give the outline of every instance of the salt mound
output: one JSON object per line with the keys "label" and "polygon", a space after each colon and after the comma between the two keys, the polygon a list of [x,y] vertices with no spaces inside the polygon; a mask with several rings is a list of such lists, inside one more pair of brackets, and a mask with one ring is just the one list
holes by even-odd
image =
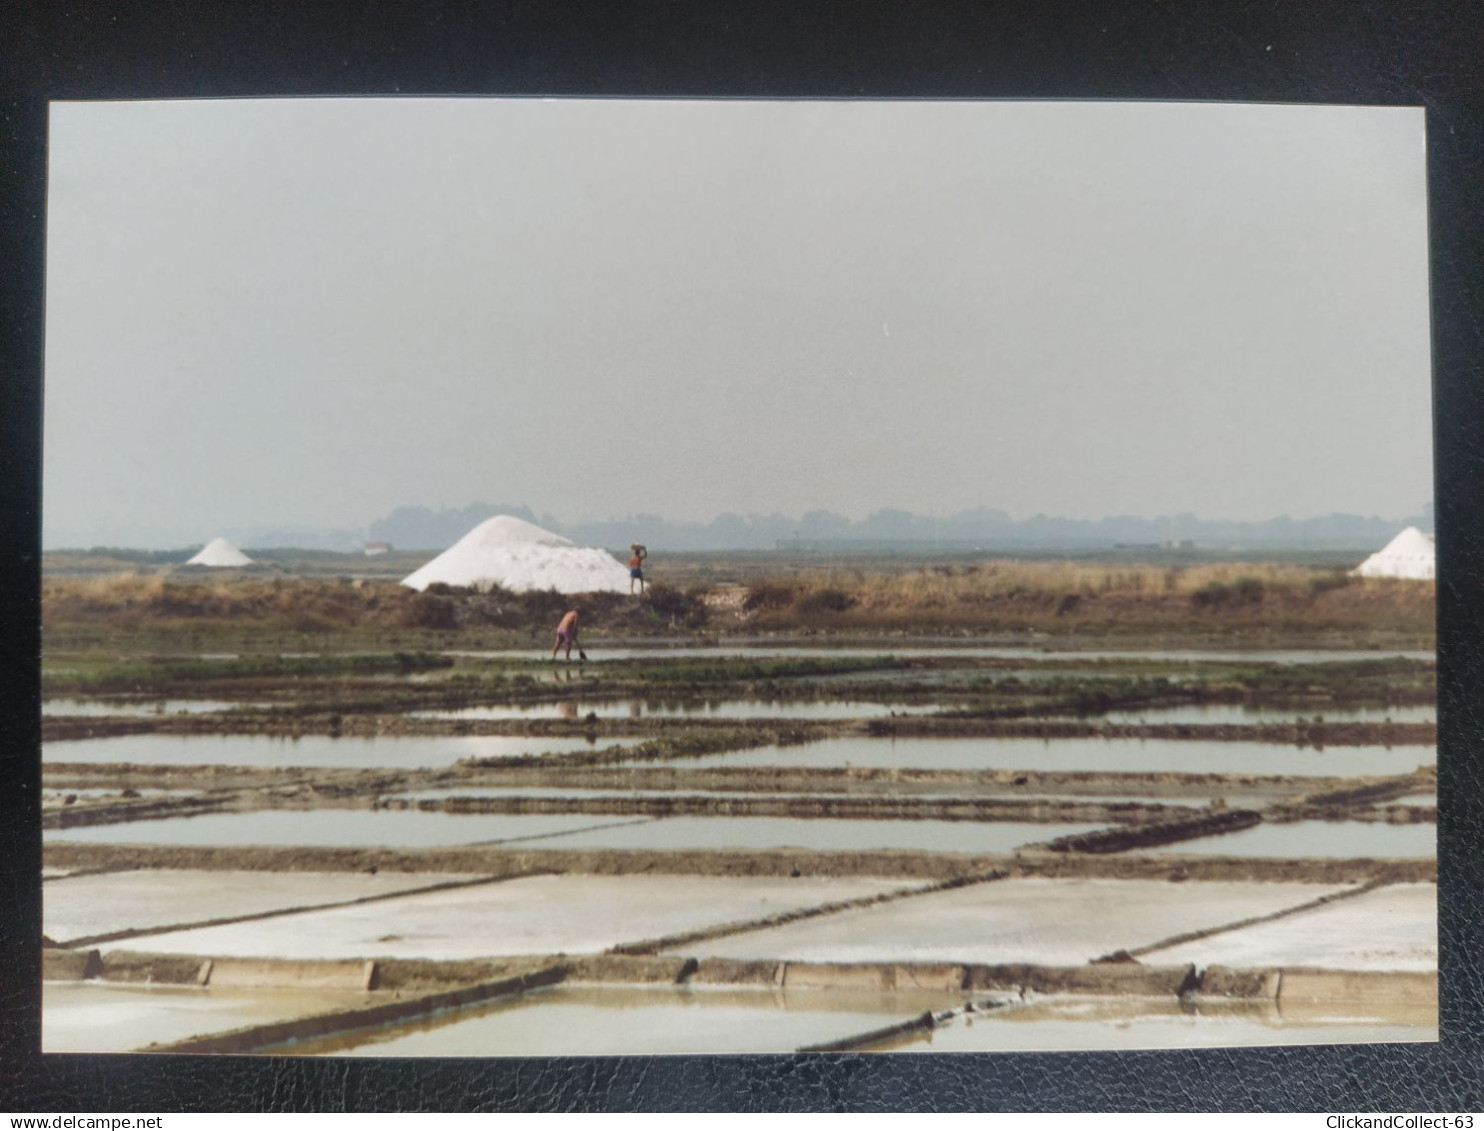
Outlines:
{"label": "salt mound", "polygon": [[1353,571],[1354,575],[1364,577],[1385,577],[1424,580],[1435,580],[1436,554],[1434,539],[1414,527],[1408,527],[1394,538],[1381,550],[1369,557]]}
{"label": "salt mound", "polygon": [[184,564],[220,568],[238,568],[254,564],[252,560],[224,538],[216,538]]}
{"label": "salt mound", "polygon": [[497,585],[514,592],[553,589],[566,593],[628,590],[628,570],[604,550],[578,547],[567,539],[512,516],[497,516],[475,527],[449,549],[403,580],[402,584],[420,591],[435,583],[486,590]]}

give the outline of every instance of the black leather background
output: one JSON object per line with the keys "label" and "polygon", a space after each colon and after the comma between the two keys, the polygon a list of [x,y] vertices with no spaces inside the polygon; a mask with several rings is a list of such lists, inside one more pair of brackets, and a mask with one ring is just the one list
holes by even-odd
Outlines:
{"label": "black leather background", "polygon": [[[1182,3],[1147,0],[1059,4],[769,2],[710,4],[596,3],[344,3],[320,6],[249,1],[84,3],[0,4],[0,675],[0,1109],[41,1113],[209,1110],[1122,1109],[1478,1110],[1484,1106],[1481,753],[1484,748],[1484,520],[1484,306],[1484,106],[1481,88],[1484,19],[1477,5],[1383,1]],[[304,1061],[240,1058],[42,1057],[38,1055],[39,891],[37,648],[45,101],[60,98],[387,93],[467,93],[1130,98],[1424,104],[1428,107],[1438,475],[1443,1028],[1442,1044],[1109,1054],[456,1061]]]}

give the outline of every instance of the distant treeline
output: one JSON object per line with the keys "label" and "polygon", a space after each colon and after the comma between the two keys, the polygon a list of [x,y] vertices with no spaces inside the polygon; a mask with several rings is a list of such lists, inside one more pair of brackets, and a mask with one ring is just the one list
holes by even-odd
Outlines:
{"label": "distant treeline", "polygon": [[[1156,517],[1118,516],[1089,520],[1036,516],[1018,520],[998,509],[976,508],[938,517],[885,508],[857,521],[822,509],[799,516],[724,513],[707,522],[681,522],[646,513],[616,519],[568,524],[550,514],[538,514],[526,505],[474,503],[458,508],[401,507],[363,530],[259,529],[225,531],[237,545],[254,554],[274,556],[266,547],[290,547],[295,554],[360,552],[365,541],[388,542],[397,551],[443,551],[483,520],[503,514],[526,520],[585,545],[622,549],[637,541],[656,549],[680,551],[755,550],[838,551],[938,549],[944,551],[1094,551],[1103,549],[1284,550],[1374,551],[1409,524],[1433,532],[1432,506],[1415,515],[1399,518],[1336,514],[1296,521],[1286,516],[1259,522],[1208,520],[1189,514]],[[153,551],[94,545],[89,552],[132,562],[164,565],[186,561],[201,545]]]}
{"label": "distant treeline", "polygon": [[1296,521],[1286,516],[1260,522],[1205,520],[1190,514],[1157,517],[1117,516],[1088,520],[1035,516],[1019,520],[998,509],[974,508],[946,516],[929,516],[886,508],[858,521],[821,509],[798,516],[723,513],[707,523],[671,521],[657,515],[639,514],[620,519],[565,524],[550,514],[538,515],[524,505],[474,503],[461,508],[401,507],[369,527],[368,539],[388,542],[400,550],[446,548],[480,522],[500,514],[514,516],[562,534],[583,545],[624,547],[637,540],[655,548],[678,550],[734,550],[882,548],[894,544],[987,550],[1024,548],[1073,549],[1119,546],[1140,547],[1185,546],[1200,549],[1377,549],[1408,524],[1432,531],[1432,506],[1419,515],[1398,518],[1337,514]]}

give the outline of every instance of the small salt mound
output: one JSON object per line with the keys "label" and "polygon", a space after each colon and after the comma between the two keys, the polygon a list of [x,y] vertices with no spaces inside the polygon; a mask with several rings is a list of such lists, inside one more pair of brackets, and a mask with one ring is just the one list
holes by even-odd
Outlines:
{"label": "small salt mound", "polygon": [[1381,550],[1369,557],[1353,571],[1354,575],[1364,577],[1387,577],[1420,580],[1433,580],[1435,576],[1436,549],[1433,539],[1414,527],[1408,527],[1394,538]]}
{"label": "small salt mound", "polygon": [[224,538],[217,538],[208,544],[185,564],[221,568],[238,568],[254,564],[252,560]]}
{"label": "small salt mound", "polygon": [[402,584],[420,591],[435,583],[484,589],[497,585],[514,592],[553,589],[566,593],[605,591],[628,592],[628,570],[604,550],[578,547],[567,539],[512,516],[498,516],[480,524],[442,554],[403,580]]}

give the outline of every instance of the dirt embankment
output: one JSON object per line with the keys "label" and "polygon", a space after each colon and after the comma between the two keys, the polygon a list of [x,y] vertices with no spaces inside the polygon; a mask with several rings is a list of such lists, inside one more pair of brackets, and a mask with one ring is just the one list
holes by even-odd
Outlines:
{"label": "dirt embankment", "polygon": [[[625,816],[773,817],[896,820],[1057,822],[1144,826],[1191,820],[1231,821],[1234,813],[1220,800],[1231,784],[1224,775],[1174,781],[1167,775],[1060,774],[1008,779],[954,771],[926,772],[922,781],[876,776],[828,777],[796,771],[784,775],[715,775],[705,770],[629,774],[472,771],[357,773],[343,771],[286,778],[264,773],[206,777],[214,788],[182,796],[141,795],[139,775],[84,772],[66,775],[66,782],[110,786],[128,793],[74,798],[76,804],[47,806],[42,813],[43,828],[68,828],[210,812],[273,809],[413,809],[461,814],[560,813]],[[1415,774],[1385,779],[1347,779],[1345,788],[1314,791],[1315,780],[1263,779],[1241,788],[1269,820],[1344,819],[1394,823],[1435,823],[1435,806],[1377,805],[1381,801],[1433,789],[1432,775]],[[177,788],[204,783],[187,767],[174,767],[153,781]],[[462,788],[470,792],[434,798],[418,797],[418,791]],[[1141,791],[1124,802],[1105,794],[1110,790]],[[1192,795],[1208,803],[1197,808],[1180,802]]]}
{"label": "dirt embankment", "polygon": [[50,843],[43,848],[46,867],[95,871],[149,869],[230,870],[281,872],[341,872],[446,873],[506,877],[540,872],[609,875],[648,873],[684,875],[821,877],[842,876],[946,880],[1003,871],[1019,876],[1161,879],[1170,881],[1411,882],[1436,882],[1435,860],[1313,858],[1293,860],[1205,856],[1115,854],[1104,856],[1042,852],[1013,855],[981,855],[906,851],[820,852],[781,849],[750,852],[695,850],[670,852],[595,850],[523,849],[480,845],[407,851],[360,848],[245,847],[229,848]]}
{"label": "dirt embankment", "polygon": [[206,765],[143,765],[124,763],[50,763],[43,769],[46,788],[178,789],[204,792],[302,790],[321,798],[373,798],[425,789],[468,787],[616,790],[630,792],[675,791],[758,794],[801,793],[810,795],[901,796],[950,793],[965,798],[1057,795],[1074,801],[1078,794],[1127,794],[1143,798],[1213,798],[1234,791],[1285,800],[1319,794],[1315,804],[1324,805],[1325,791],[1348,791],[1382,784],[1390,796],[1433,790],[1437,774],[1428,766],[1414,774],[1367,777],[1277,776],[1233,773],[995,770],[950,770],[837,766],[805,768],[789,767],[712,766],[678,769],[659,764],[608,766],[549,765],[543,758],[535,764],[505,765],[462,764],[439,770],[324,769]]}
{"label": "dirt embankment", "polygon": [[43,720],[43,741],[77,740],[143,734],[367,737],[384,736],[506,736],[569,737],[575,740],[634,737],[660,737],[698,731],[784,735],[792,743],[847,735],[1066,739],[1085,738],[1173,739],[1186,741],[1279,743],[1313,747],[1436,744],[1435,723],[1356,722],[1239,724],[1167,723],[1126,723],[1033,719],[943,718],[920,716],[800,723],[784,728],[769,720],[669,718],[569,720],[551,719],[443,719],[388,715],[284,715],[234,713],[230,715],[183,714],[148,717],[50,717]]}

